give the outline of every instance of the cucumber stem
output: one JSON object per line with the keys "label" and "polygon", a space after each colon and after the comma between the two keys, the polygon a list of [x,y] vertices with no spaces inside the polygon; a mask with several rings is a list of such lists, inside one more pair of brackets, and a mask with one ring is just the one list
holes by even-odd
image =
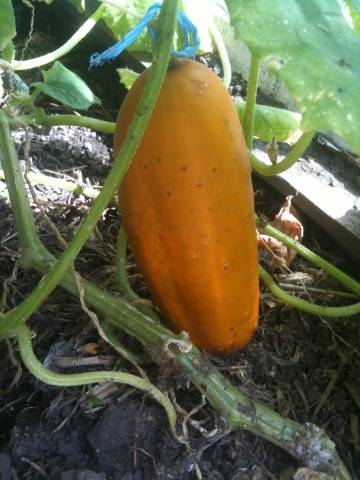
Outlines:
{"label": "cucumber stem", "polygon": [[360,283],[355,280],[351,277],[306,247],[270,225],[262,226],[260,220],[257,220],[258,227],[258,231],[273,237],[280,241],[289,248],[291,248],[308,261],[317,267],[325,271],[326,273],[360,297]]}
{"label": "cucumber stem", "polygon": [[260,60],[253,55],[251,55],[249,71],[249,76],[247,86],[246,104],[245,106],[244,123],[243,127],[245,140],[247,146],[250,151],[252,150],[253,139],[254,123],[254,118],[255,112],[257,91],[259,74],[260,64]]}
{"label": "cucumber stem", "polygon": [[57,49],[42,56],[32,59],[19,61],[15,60],[11,63],[11,67],[16,71],[30,70],[50,63],[60,58],[72,50],[93,28],[102,17],[104,9],[104,5],[101,5],[84,23],[65,44]]}
{"label": "cucumber stem", "polygon": [[315,133],[313,130],[309,132],[304,132],[286,156],[281,162],[271,165],[267,165],[257,158],[253,151],[248,150],[249,157],[252,168],[258,173],[265,176],[271,176],[276,175],[288,169],[294,165],[299,158],[305,151],[309,145]]}
{"label": "cucumber stem", "polygon": [[30,329],[24,324],[16,330],[17,335],[20,355],[24,364],[30,372],[38,379],[50,385],[62,387],[69,387],[86,385],[104,382],[116,382],[129,385],[142,390],[151,394],[155,400],[159,402],[164,408],[168,417],[170,428],[175,438],[177,438],[176,427],[176,412],[174,407],[167,396],[153,384],[147,380],[138,376],[124,372],[110,371],[97,371],[81,373],[65,374],[54,372],[45,367],[36,357],[32,347],[31,334]]}
{"label": "cucumber stem", "polygon": [[120,287],[123,292],[125,299],[129,301],[141,311],[146,315],[152,318],[156,321],[160,321],[160,319],[156,312],[149,306],[145,304],[143,300],[132,288],[128,279],[127,270],[127,236],[123,226],[120,228],[117,238],[117,252],[116,256],[117,262],[117,279]]}
{"label": "cucumber stem", "polygon": [[9,123],[12,128],[26,124],[35,124],[49,126],[67,125],[84,127],[107,134],[114,134],[116,125],[115,123],[81,115],[69,114],[57,114],[47,115],[36,110],[34,113],[9,119]]}

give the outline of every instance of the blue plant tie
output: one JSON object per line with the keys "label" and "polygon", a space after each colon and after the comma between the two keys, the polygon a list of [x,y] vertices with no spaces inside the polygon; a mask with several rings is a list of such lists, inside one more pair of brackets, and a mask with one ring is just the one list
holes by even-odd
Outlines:
{"label": "blue plant tie", "polygon": [[[101,65],[105,62],[113,60],[117,57],[127,48],[136,41],[136,40],[141,34],[143,30],[147,27],[150,37],[154,42],[156,39],[156,31],[150,24],[158,14],[161,8],[161,3],[156,3],[149,7],[149,8],[136,26],[131,30],[118,42],[108,49],[101,53],[94,53],[90,58],[90,68]],[[177,12],[177,22],[179,27],[182,32],[183,40],[183,47],[181,51],[173,50],[171,51],[171,55],[184,58],[193,57],[196,53],[200,45],[200,40],[196,26],[191,21],[183,12]]]}

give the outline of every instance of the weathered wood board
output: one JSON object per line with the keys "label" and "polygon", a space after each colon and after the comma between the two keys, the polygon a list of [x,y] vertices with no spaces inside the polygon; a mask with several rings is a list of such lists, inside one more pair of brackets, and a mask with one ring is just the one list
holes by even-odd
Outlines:
{"label": "weathered wood board", "polygon": [[[304,157],[300,159],[292,168],[274,177],[260,177],[267,183],[285,195],[291,194],[295,196],[294,205],[298,207],[328,233],[342,248],[347,254],[355,259],[360,261],[360,188],[359,184],[360,174],[360,169],[349,162],[341,152],[333,152],[320,145],[314,145]],[[256,155],[265,161],[267,154],[260,148],[255,148]],[[279,156],[280,161],[283,156]]]}

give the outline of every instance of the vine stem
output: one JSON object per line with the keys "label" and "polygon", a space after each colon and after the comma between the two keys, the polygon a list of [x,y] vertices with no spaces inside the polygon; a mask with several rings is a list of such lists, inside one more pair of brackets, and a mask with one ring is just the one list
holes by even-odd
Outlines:
{"label": "vine stem", "polygon": [[[114,325],[138,338],[144,345],[157,347],[161,356],[167,355],[163,348],[165,341],[169,345],[168,352],[172,352],[178,365],[189,374],[190,379],[204,394],[212,405],[219,410],[232,426],[244,428],[269,440],[283,448],[293,455],[302,463],[312,468],[335,473],[337,478],[343,480],[349,480],[350,476],[337,454],[333,442],[325,435],[323,431],[312,425],[308,424],[301,426],[295,422],[284,418],[259,403],[252,400],[232,386],[228,380],[224,378],[194,346],[188,354],[183,353],[179,347],[181,338],[143,314],[127,302],[109,294],[84,281],[85,298],[86,302],[112,321]],[[57,261],[41,245],[27,256],[27,266],[35,268],[44,275]],[[69,270],[64,270],[59,280],[62,286],[67,289],[74,295],[78,296],[78,289],[75,281]],[[20,338],[26,326],[19,324],[18,331]],[[0,316],[0,327],[6,320],[6,316]],[[20,172],[17,172],[17,183],[21,182]],[[19,191],[13,190],[13,195],[18,195]],[[53,372],[46,371],[47,375],[52,376]],[[173,339],[177,343],[170,343]],[[17,219],[22,217],[17,214]]]}
{"label": "vine stem", "polygon": [[232,75],[232,70],[231,65],[226,46],[223,39],[222,35],[218,28],[215,25],[213,21],[211,21],[208,28],[219,55],[223,70],[223,83],[226,89],[230,87]]}
{"label": "vine stem", "polygon": [[101,120],[91,117],[81,115],[67,114],[59,114],[47,115],[43,113],[35,112],[36,113],[16,117],[8,120],[11,127],[16,127],[25,124],[35,124],[47,126],[56,126],[63,125],[78,126],[87,128],[107,134],[112,134],[115,132],[116,124],[112,122]]}
{"label": "vine stem", "polygon": [[10,136],[10,132],[7,119],[5,112],[0,110],[0,158],[3,168],[17,228],[17,232],[23,252],[23,254],[28,250],[31,252],[37,250],[41,244],[37,232],[34,219],[30,205],[28,201],[25,186],[20,169],[20,164],[18,160],[14,146]]}
{"label": "vine stem", "polygon": [[149,306],[145,304],[143,299],[133,290],[128,279],[127,270],[127,236],[124,227],[120,228],[117,238],[117,254],[116,252],[117,267],[116,272],[118,283],[124,294],[125,299],[129,300],[131,302],[141,311],[146,315],[150,317],[154,320],[160,322],[160,319],[156,312]]}
{"label": "vine stem", "polygon": [[298,159],[305,151],[309,145],[316,131],[311,131],[309,132],[304,132],[299,139],[295,144],[290,151],[281,162],[271,165],[267,165],[257,158],[257,157],[249,148],[248,152],[251,165],[254,170],[262,175],[267,176],[271,176],[276,175],[288,169],[295,164]]}
{"label": "vine stem", "polygon": [[266,234],[275,238],[283,243],[288,247],[292,249],[311,263],[324,271],[333,278],[355,293],[360,296],[360,283],[355,280],[351,277],[306,247],[278,230],[270,225],[263,226],[258,218],[257,223],[259,232]]}
{"label": "vine stem", "polygon": [[348,306],[332,307],[324,306],[316,304],[290,294],[277,285],[277,284],[268,272],[261,266],[259,266],[259,273],[260,277],[272,294],[284,303],[295,308],[302,310],[315,315],[337,318],[338,317],[346,317],[360,313],[360,302]]}
{"label": "vine stem", "polygon": [[131,287],[128,279],[127,272],[127,258],[126,254],[127,246],[127,236],[123,226],[121,227],[118,234],[117,239],[117,258],[116,256],[117,263],[117,267],[116,271],[117,279],[119,285],[123,292],[124,296],[130,300],[134,300],[138,297]]}
{"label": "vine stem", "polygon": [[[89,237],[103,211],[112,199],[121,181],[125,174],[140,143],[160,92],[161,86],[167,70],[175,25],[177,9],[177,0],[164,0],[161,9],[159,19],[159,30],[155,46],[153,62],[149,75],[135,113],[114,164],[99,195],[93,204],[87,216],[64,252],[27,299],[6,315],[0,326],[0,335],[24,323],[39,307],[57,285],[66,271],[72,264],[77,255]],[[4,143],[8,146],[12,144],[8,125],[6,117],[0,113],[0,133],[2,137],[0,144]],[[28,209],[18,203],[16,211],[17,227],[23,231],[22,220],[29,215]],[[5,153],[2,159],[7,181],[10,169],[5,166],[10,161],[16,165],[16,153],[13,146],[7,150],[14,155],[11,161]],[[18,202],[16,190],[11,191],[13,185],[9,177],[9,192],[11,201]],[[25,266],[34,254],[33,250],[27,257],[23,255],[23,263]],[[19,192],[22,197],[22,203],[26,202],[26,193],[23,185],[23,191]],[[38,239],[34,225],[35,234],[32,230],[31,235]],[[33,221],[32,214],[28,221]]]}
{"label": "vine stem", "polygon": [[[111,344],[116,346],[115,349],[118,354],[140,371],[145,372],[140,366],[146,358],[146,354],[136,354],[131,351],[123,345],[119,340],[114,330],[115,330],[113,326],[110,322],[106,320],[102,322],[102,327],[108,339],[110,340]],[[150,361],[150,357],[148,357],[148,361]],[[145,378],[147,376],[141,375]]]}
{"label": "vine stem", "polygon": [[37,378],[47,384],[62,387],[71,387],[99,383],[107,381],[116,382],[129,385],[149,393],[163,406],[166,411],[172,433],[177,439],[176,426],[176,413],[174,408],[168,397],[150,382],[135,375],[123,372],[109,371],[99,371],[70,374],[63,374],[46,369],[35,355],[32,347],[31,334],[30,330],[24,323],[16,332],[18,340],[19,349],[22,360],[27,369]]}
{"label": "vine stem", "polygon": [[260,64],[260,59],[251,54],[249,72],[249,76],[247,86],[246,104],[245,106],[244,123],[243,127],[245,140],[247,146],[250,151],[252,150],[255,109],[258,83]]}
{"label": "vine stem", "polygon": [[[95,199],[99,194],[99,190],[95,188],[84,185],[75,181],[68,181],[62,178],[53,177],[36,172],[30,172],[27,174],[27,178],[32,186],[41,185],[49,186],[60,189],[67,192],[71,192],[77,195],[82,195],[87,198],[91,199]],[[4,180],[5,176],[4,172],[0,168],[0,180]],[[115,200],[113,203],[115,204]]]}
{"label": "vine stem", "polygon": [[[193,383],[205,396],[209,402],[227,421],[230,426],[243,428],[279,446],[299,460],[302,464],[314,469],[334,473],[339,480],[351,480],[349,473],[336,452],[335,445],[325,433],[313,424],[300,425],[292,420],[285,418],[260,403],[253,400],[233,386],[194,346],[185,353],[181,350],[181,335],[176,335],[161,324],[152,320],[126,301],[104,291],[84,280],[84,296],[86,303],[105,316],[113,326],[135,337],[153,354],[154,358],[159,357],[163,363],[167,353],[164,349],[165,342],[169,345],[168,349],[181,369],[186,372]],[[55,260],[44,247],[40,255],[33,257],[31,266],[43,274]],[[60,282],[61,286],[72,294],[77,295],[77,288],[75,280],[70,272],[66,272]]]}
{"label": "vine stem", "polygon": [[[314,304],[290,294],[280,288],[268,273],[264,269],[260,269],[260,275],[263,281],[274,295],[286,304],[313,314],[330,317],[337,317],[358,314],[360,310],[360,303],[342,307],[330,307]],[[360,285],[354,280],[329,263],[317,256],[312,252],[275,229],[271,225],[259,230],[273,236],[297,251],[314,264],[326,271],[360,296]],[[138,308],[154,319],[159,319],[152,309],[141,303],[141,299],[132,290],[127,280],[126,271],[126,237],[125,232],[120,232],[118,240],[118,248],[120,252],[118,256],[118,277],[122,287],[130,300],[138,303]],[[13,195],[14,203],[24,198],[25,187],[20,182],[16,182],[17,175],[12,175],[12,168],[17,169],[19,168],[14,149],[12,144],[9,140],[9,131],[6,127],[6,121],[1,121],[0,126],[0,145],[13,166],[9,169],[7,175],[11,184],[9,188],[10,194],[13,189],[24,191],[18,195]],[[23,246],[31,252],[33,247],[32,243],[37,236],[30,208],[25,201],[15,209],[15,215],[21,211],[25,212],[17,222],[19,229],[19,234]],[[36,291],[15,310],[8,315],[5,321],[1,322],[0,331],[4,333],[9,323],[12,316],[19,317],[22,313],[21,307],[29,310],[27,315],[33,313],[29,307]],[[39,286],[40,294],[44,295],[44,290]],[[40,296],[38,302],[42,301]],[[35,304],[32,308],[36,309]],[[50,271],[47,275],[51,275]]]}
{"label": "vine stem", "polygon": [[[181,337],[175,335],[162,325],[141,313],[135,307],[119,297],[113,296],[84,280],[84,298],[87,304],[94,308],[115,326],[135,337],[145,345],[151,351],[154,356],[158,355],[162,360],[167,353],[163,346],[167,343],[179,366],[188,374],[190,379],[208,399],[211,405],[221,413],[231,426],[240,427],[259,435],[284,449],[297,458],[301,463],[318,470],[335,472],[337,478],[343,480],[350,480],[350,476],[337,454],[334,445],[324,432],[313,425],[309,424],[302,426],[293,421],[282,417],[275,412],[249,398],[230,384],[209,362],[194,346],[186,355],[179,348]],[[28,260],[28,266],[34,268],[41,274],[45,274],[56,261],[42,245],[40,250],[34,250]],[[60,281],[61,285],[73,295],[78,296],[78,287],[72,273],[66,271]],[[1,316],[0,328],[7,316]],[[53,372],[46,371],[48,376]],[[46,381],[52,381],[47,376]],[[23,181],[20,176],[18,182]]]}
{"label": "vine stem", "polygon": [[14,60],[11,64],[11,68],[17,71],[28,70],[42,66],[52,62],[63,56],[73,49],[92,29],[102,17],[105,6],[101,5],[84,23],[66,43],[57,49],[42,56],[27,60],[20,61]]}
{"label": "vine stem", "polygon": [[[357,314],[360,310],[360,304],[356,303],[352,305],[341,307],[329,307],[317,305],[289,294],[278,286],[272,278],[264,269],[260,269],[260,275],[263,281],[274,295],[286,304],[313,314],[330,317],[337,317]],[[317,256],[312,252],[272,227],[268,226],[259,231],[271,235],[297,251],[311,262],[321,268],[360,296],[360,285],[354,280],[328,262]],[[125,232],[120,232],[118,240],[118,278],[128,297],[142,311],[153,318],[158,319],[157,315],[152,309],[141,303],[141,299],[132,290],[127,280],[126,271],[126,237]],[[37,236],[30,207],[23,201],[19,208],[15,208],[15,215],[21,211],[25,212],[17,221],[19,228],[19,235],[24,249],[29,251],[30,257],[33,248],[37,248],[32,243]],[[13,189],[26,192],[21,182],[16,182],[17,175],[13,175],[11,168],[19,169],[12,143],[1,140],[9,139],[9,131],[5,129],[1,135],[1,127],[6,127],[6,122],[0,122],[0,147],[3,143],[3,150],[11,162],[12,166],[7,175],[11,184],[9,188],[10,194]],[[19,310],[17,309],[8,315],[5,321],[1,322],[0,331],[4,332],[12,315],[19,315]],[[14,204],[24,198],[24,193],[13,196]],[[31,297],[18,307],[24,306],[26,301],[31,302]]]}

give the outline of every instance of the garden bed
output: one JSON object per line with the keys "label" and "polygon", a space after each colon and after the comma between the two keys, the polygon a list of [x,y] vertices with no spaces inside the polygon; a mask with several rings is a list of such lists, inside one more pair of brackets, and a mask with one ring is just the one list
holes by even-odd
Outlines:
{"label": "garden bed", "polygon": [[[21,364],[16,344],[13,340],[0,343],[1,368],[0,373],[0,480],[32,479],[93,480],[189,479],[238,480],[292,479],[298,467],[296,461],[282,450],[252,434],[239,429],[232,431],[189,381],[166,357],[165,366],[158,353],[144,350],[138,342],[124,334],[119,335],[122,344],[138,354],[151,381],[170,396],[177,406],[179,431],[187,438],[187,445],[181,444],[171,436],[164,410],[148,396],[137,389],[113,383],[85,387],[67,388],[50,387],[34,379]],[[355,478],[360,477],[360,429],[359,425],[360,387],[358,377],[360,328],[357,316],[338,320],[321,318],[286,307],[262,289],[259,328],[250,343],[236,354],[224,357],[207,355],[210,361],[237,387],[253,399],[302,424],[311,422],[324,429],[335,443],[339,454]],[[34,344],[35,353],[45,366],[63,373],[116,369],[136,373],[135,369],[103,342],[76,298],[58,287],[28,323],[35,333]],[[77,181],[96,193],[104,182],[112,162],[112,138],[83,128],[65,127],[14,129],[13,137],[23,171],[28,168],[33,175],[42,174],[66,181]],[[68,242],[88,211],[92,200],[60,187],[57,181],[39,183],[28,189],[42,241],[57,256],[63,249],[59,234]],[[39,274],[19,268],[19,245],[4,182],[0,181],[0,282],[3,286],[2,307],[6,310],[16,306],[33,290],[40,278]],[[121,221],[115,204],[110,204],[90,240],[77,259],[76,268],[83,277],[120,296],[115,277],[115,253],[116,237]],[[92,116],[112,121],[125,91],[119,84],[113,65],[88,73],[87,68],[89,55],[102,47],[90,35],[78,50],[67,57],[66,64],[88,81],[94,91],[103,101],[103,107],[93,107]],[[276,279],[283,288],[308,300],[335,305],[354,302],[356,298],[298,257],[287,271],[276,271]],[[304,244],[354,277],[359,279],[360,273],[346,249],[339,252],[338,241],[356,253],[356,238],[350,246],[346,236],[329,237],[332,228],[319,221],[316,198],[311,201],[315,209],[309,211],[306,194],[297,198],[300,216],[305,230]],[[355,175],[346,168],[347,176],[335,177],[338,159],[323,146],[314,143],[297,167],[311,177],[315,172],[329,188],[343,188]],[[280,183],[281,195],[258,178],[254,177],[256,211],[265,219],[272,220],[293,186],[290,181]],[[129,251],[128,270],[131,285],[141,297],[150,300],[149,293]],[[39,5],[34,30],[45,35],[34,49],[49,47],[46,7]],[[77,27],[55,15],[52,20],[63,27],[62,33],[66,39]],[[316,166],[322,164],[335,167],[330,177]],[[243,93],[243,82],[232,85],[232,92],[237,95]],[[49,111],[60,111],[52,103],[43,105]],[[51,39],[56,45],[65,39]],[[321,230],[314,220],[328,230]],[[18,1],[18,9],[26,8]]]}
{"label": "garden bed", "polygon": [[[196,469],[201,471],[204,479],[243,479],[292,478],[296,465],[292,458],[272,445],[240,430],[230,432],[211,407],[205,404],[188,419],[189,450],[171,438],[163,410],[146,395],[123,386],[109,385],[105,388],[61,389],[42,385],[20,367],[16,346],[2,343],[2,351],[0,423],[2,427],[0,436],[2,453],[0,473],[13,468],[21,479],[36,478],[78,478],[65,472],[82,469],[104,474],[106,479],[197,478]],[[335,441],[340,454],[356,476],[360,475],[358,405],[359,325],[357,319],[327,320],[284,307],[263,291],[260,326],[252,341],[237,354],[225,358],[211,356],[211,360],[236,385],[252,397],[301,423],[312,422],[324,428]],[[101,341],[76,299],[58,289],[31,320],[31,325],[37,333],[34,343],[39,358],[63,372],[115,367],[117,362],[114,352]],[[104,139],[88,130],[75,127],[54,127],[50,131],[28,132],[33,169],[48,169],[79,179],[79,174],[94,187],[105,179],[111,161],[110,138]],[[116,232],[120,226],[116,208],[109,207],[90,243],[79,256],[77,268],[83,276],[108,289],[116,290],[114,276]],[[14,306],[37,284],[38,275],[20,270],[11,278],[18,255],[18,244],[8,203],[2,199],[1,218],[1,283],[7,286],[7,308]],[[67,241],[89,207],[89,200],[51,187],[37,186],[35,190],[38,202]],[[281,282],[290,285],[305,298],[319,301],[331,299],[333,304],[347,301],[330,291],[340,289],[300,259],[296,259],[289,272],[280,277]],[[188,414],[203,403],[199,392],[187,384],[186,377],[175,369],[160,367],[151,362],[146,368],[155,384],[174,393],[178,403]],[[337,247],[302,214],[306,244],[355,275],[350,260],[338,254]],[[255,181],[257,211],[273,218],[284,198]],[[54,252],[62,249],[35,205],[42,241]],[[148,291],[129,256],[129,269],[132,285],[141,296],[148,297]],[[24,130],[17,130],[14,135],[20,159],[24,159],[26,136]],[[124,336],[124,344],[142,352],[133,340]],[[117,367],[130,371],[129,365],[122,363]],[[325,293],[313,292],[314,288],[325,289]]]}

